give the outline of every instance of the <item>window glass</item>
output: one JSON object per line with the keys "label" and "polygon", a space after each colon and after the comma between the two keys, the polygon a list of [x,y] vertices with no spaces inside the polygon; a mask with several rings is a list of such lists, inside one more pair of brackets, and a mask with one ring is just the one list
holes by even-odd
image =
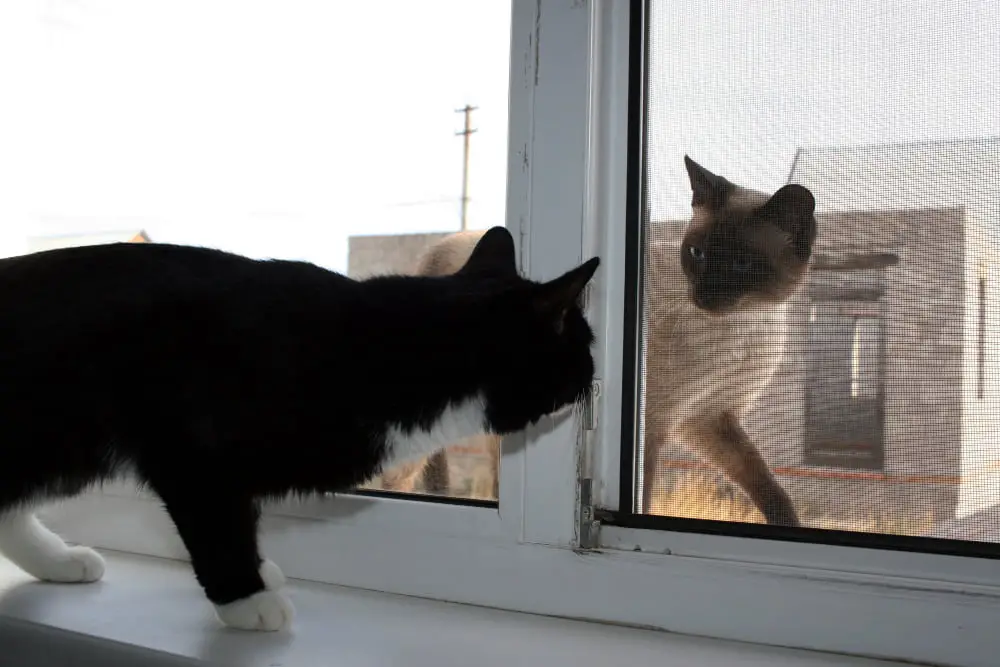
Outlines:
{"label": "window glass", "polygon": [[[53,0],[37,3],[6,3],[0,10],[0,43],[17,57],[0,61],[0,146],[0,219],[0,257],[64,246],[125,241],[202,245],[258,257],[305,260],[360,278],[379,273],[418,271],[423,252],[452,232],[504,225],[511,1],[480,3],[473,12],[463,0],[424,2],[320,3],[297,0],[269,3],[230,0],[147,3],[124,0]],[[389,471],[370,486],[467,498],[496,499],[497,442],[481,439],[462,443],[430,464]]]}
{"label": "window glass", "polygon": [[999,376],[991,326],[998,312],[986,295],[1000,252],[996,223],[1000,202],[1000,7],[996,2],[882,2],[846,1],[746,3],[729,0],[653,0],[648,4],[642,216],[640,238],[639,369],[633,475],[622,504],[646,515],[840,530],[867,534],[1000,542],[1000,408],[992,382]]}

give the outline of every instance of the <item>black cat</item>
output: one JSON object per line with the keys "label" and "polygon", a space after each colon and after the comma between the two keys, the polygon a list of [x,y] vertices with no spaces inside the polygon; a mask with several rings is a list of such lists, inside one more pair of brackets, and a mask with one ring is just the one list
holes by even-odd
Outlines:
{"label": "black cat", "polygon": [[103,576],[104,562],[93,549],[68,546],[33,517],[31,506],[47,499],[75,495],[96,482],[130,473],[160,496],[189,552],[196,576],[225,625],[271,631],[289,624],[293,607],[280,591],[282,572],[258,553],[257,534],[260,501],[289,494],[344,491],[366,481],[388,464],[423,456],[476,432],[511,433],[577,401],[588,392],[593,377],[592,332],[576,300],[600,263],[596,257],[551,282],[535,283],[517,275],[512,235],[501,227],[486,233],[463,268],[454,275],[437,277],[383,276],[359,282],[304,262],[254,260],[211,249],[157,244],[120,244],[62,249],[0,260],[0,443],[6,464],[0,468],[0,551],[33,576],[51,581],[93,581]]}

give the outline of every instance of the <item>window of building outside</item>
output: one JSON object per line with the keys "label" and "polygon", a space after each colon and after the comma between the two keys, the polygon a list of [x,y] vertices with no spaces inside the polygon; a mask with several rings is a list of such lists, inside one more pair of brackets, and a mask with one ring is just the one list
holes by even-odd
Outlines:
{"label": "window of building outside", "polygon": [[986,353],[987,338],[986,319],[986,280],[981,277],[978,281],[977,307],[978,311],[977,350],[977,398],[981,400],[985,397],[985,369],[986,361],[985,357]]}

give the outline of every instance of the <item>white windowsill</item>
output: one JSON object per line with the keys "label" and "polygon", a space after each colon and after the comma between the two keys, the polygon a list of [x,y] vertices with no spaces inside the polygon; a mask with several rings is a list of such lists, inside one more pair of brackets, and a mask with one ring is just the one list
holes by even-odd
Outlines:
{"label": "white windowsill", "polygon": [[39,584],[0,558],[0,644],[6,647],[4,659],[29,667],[33,657],[46,666],[65,664],[60,654],[73,655],[74,664],[215,664],[295,667],[320,665],[455,666],[570,665],[603,667],[609,664],[759,667],[889,666],[897,663],[691,637],[630,628],[543,617],[295,581],[287,586],[298,611],[292,635],[246,633],[220,628],[185,563],[105,551],[109,567],[104,581],[91,585]]}

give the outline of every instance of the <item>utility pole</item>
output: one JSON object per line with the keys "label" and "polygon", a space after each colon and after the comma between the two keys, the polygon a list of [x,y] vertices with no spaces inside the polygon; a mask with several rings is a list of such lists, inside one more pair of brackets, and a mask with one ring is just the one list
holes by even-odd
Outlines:
{"label": "utility pole", "polygon": [[456,136],[463,136],[464,145],[463,152],[462,189],[461,202],[461,230],[467,230],[467,212],[469,199],[468,192],[469,155],[470,147],[470,135],[477,131],[471,127],[471,112],[478,108],[468,105],[455,111],[464,114],[464,130],[456,132]]}

